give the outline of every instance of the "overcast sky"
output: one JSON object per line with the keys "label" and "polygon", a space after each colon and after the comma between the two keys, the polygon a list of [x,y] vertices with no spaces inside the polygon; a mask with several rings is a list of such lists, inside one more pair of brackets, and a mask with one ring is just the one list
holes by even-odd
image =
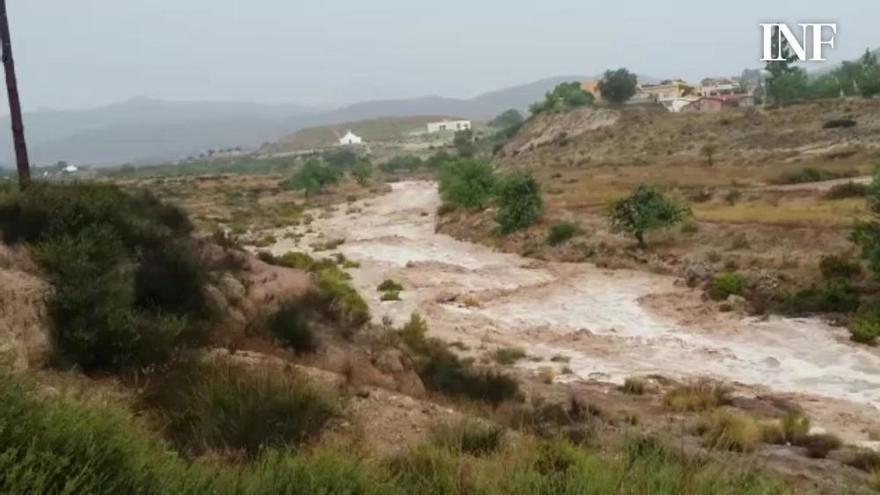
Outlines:
{"label": "overcast sky", "polygon": [[833,59],[854,58],[868,46],[880,47],[880,0],[740,0],[724,3],[700,1],[476,0],[118,0],[7,0],[24,108],[84,108],[140,96],[181,100],[226,100],[336,104],[379,98],[400,98],[434,94],[459,98],[555,75],[589,75],[620,66],[658,78],[681,76],[695,80],[712,75],[738,74],[743,68],[760,66],[760,21],[836,21],[840,27]]}

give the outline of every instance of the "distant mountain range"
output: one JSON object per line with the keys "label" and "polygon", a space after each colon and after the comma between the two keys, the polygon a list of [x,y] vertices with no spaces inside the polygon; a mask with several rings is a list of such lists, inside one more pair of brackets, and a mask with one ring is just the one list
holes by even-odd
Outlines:
{"label": "distant mountain range", "polygon": [[[581,75],[550,78],[487,93],[468,99],[447,98],[435,96],[407,99],[364,102],[326,111],[293,104],[260,104],[240,102],[179,102],[140,98],[89,110],[32,112],[25,115],[25,126],[32,162],[39,165],[49,165],[61,160],[73,163],[99,166],[126,163],[141,163],[161,161],[197,154],[202,151],[236,146],[255,147],[265,142],[273,142],[300,129],[382,117],[399,117],[433,115],[452,115],[478,120],[487,120],[510,108],[524,110],[560,82],[589,79]],[[11,167],[14,162],[8,116],[0,120],[0,166]]]}

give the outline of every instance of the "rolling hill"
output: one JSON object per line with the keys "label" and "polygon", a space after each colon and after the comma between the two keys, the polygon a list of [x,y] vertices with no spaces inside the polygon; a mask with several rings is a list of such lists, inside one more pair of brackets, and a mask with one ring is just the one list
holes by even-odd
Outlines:
{"label": "rolling hill", "polygon": [[338,142],[338,139],[350,130],[368,142],[386,141],[398,139],[408,132],[420,128],[424,129],[426,123],[449,118],[446,116],[408,116],[404,117],[383,117],[343,123],[333,125],[312,127],[302,129],[282,138],[276,143],[281,151],[305,150],[330,146]]}
{"label": "rolling hill", "polygon": [[[410,99],[374,101],[353,104],[329,111],[324,111],[293,104],[261,104],[242,102],[182,102],[140,98],[92,109],[71,111],[40,111],[25,114],[25,126],[32,160],[35,164],[46,165],[62,160],[75,163],[100,166],[130,162],[152,162],[174,159],[209,149],[236,146],[255,147],[265,142],[275,141],[305,128],[388,117],[456,116],[477,120],[487,120],[510,108],[524,110],[560,82],[587,79],[582,76],[564,76],[544,79],[463,99],[432,96]],[[0,166],[10,167],[15,160],[9,132],[0,132]],[[0,128],[9,130],[9,119],[5,116],[0,122]]]}

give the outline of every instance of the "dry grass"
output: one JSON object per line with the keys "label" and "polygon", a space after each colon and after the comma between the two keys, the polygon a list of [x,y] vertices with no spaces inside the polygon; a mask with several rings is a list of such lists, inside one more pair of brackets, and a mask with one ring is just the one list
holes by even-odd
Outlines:
{"label": "dry grass", "polygon": [[704,411],[714,409],[729,402],[728,394],[729,390],[724,386],[716,383],[705,381],[695,382],[695,383],[680,385],[668,391],[664,397],[664,404],[670,409],[676,411]]}

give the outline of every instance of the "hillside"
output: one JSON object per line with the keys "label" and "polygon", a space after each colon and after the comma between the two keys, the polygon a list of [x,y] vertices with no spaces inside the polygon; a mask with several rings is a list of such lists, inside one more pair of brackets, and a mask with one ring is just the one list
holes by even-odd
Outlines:
{"label": "hillside", "polygon": [[[490,92],[470,99],[445,98],[434,96],[410,99],[363,102],[328,111],[323,111],[292,104],[261,104],[242,102],[183,102],[140,98],[92,109],[65,111],[45,110],[25,114],[25,126],[33,163],[47,165],[63,160],[79,164],[106,165],[132,161],[149,162],[174,159],[209,149],[236,146],[257,146],[310,126],[335,126],[341,123],[389,117],[405,117],[435,115],[454,115],[477,120],[489,119],[510,108],[524,109],[559,82],[583,78],[573,76],[551,78]],[[0,167],[10,167],[14,161],[10,135],[4,132],[0,138]],[[8,117],[0,119],[0,127],[9,128]]]}
{"label": "hillside", "polygon": [[[851,101],[827,100],[775,110],[757,110],[720,112],[715,114],[671,113],[655,106],[628,106],[622,110],[603,108],[578,110],[564,114],[544,115],[530,121],[504,148],[498,157],[502,166],[527,167],[573,167],[680,164],[704,161],[705,145],[713,146],[713,160],[717,163],[745,165],[832,161],[859,155],[871,156],[880,145],[876,137],[880,131],[880,100]],[[856,124],[845,128],[825,128],[826,123],[838,119],[852,119]]]}
{"label": "hillside", "polygon": [[399,117],[388,117],[342,123],[334,125],[306,128],[284,137],[278,141],[278,146],[281,151],[305,150],[331,146],[337,143],[339,138],[350,130],[368,142],[385,141],[391,141],[401,139],[406,133],[416,130],[423,130],[427,123],[448,118],[443,116],[427,116]]}

